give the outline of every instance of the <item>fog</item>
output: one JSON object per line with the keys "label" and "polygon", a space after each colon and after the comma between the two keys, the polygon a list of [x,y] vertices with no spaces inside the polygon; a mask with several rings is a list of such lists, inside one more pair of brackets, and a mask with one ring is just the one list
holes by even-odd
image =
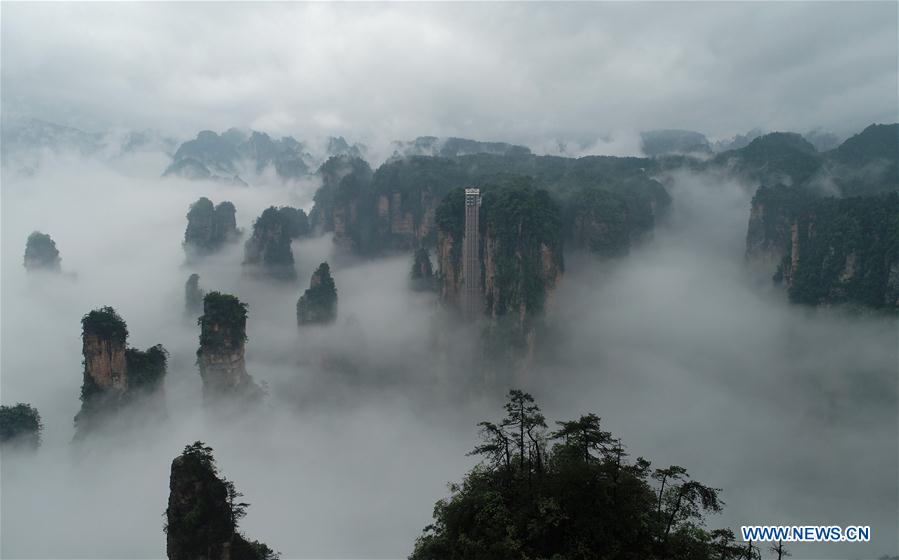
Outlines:
{"label": "fog", "polygon": [[[47,165],[30,177],[4,172],[2,204],[2,402],[30,402],[40,410],[45,424],[44,445],[34,454],[3,453],[0,552],[4,558],[154,558],[165,556],[163,525],[170,461],[197,438],[213,447],[223,474],[234,481],[251,504],[241,529],[291,558],[403,558],[430,517],[433,505],[476,461],[464,454],[475,444],[477,420],[499,418],[505,385],[486,388],[474,381],[465,355],[474,334],[446,324],[433,296],[407,290],[408,254],[363,261],[335,252],[329,237],[294,242],[299,278],[295,284],[272,284],[241,274],[242,242],[197,265],[186,268],[181,244],[188,205],[200,196],[233,201],[246,238],[253,219],[271,203],[308,206],[315,184],[248,188],[158,178],[158,167],[141,159],[112,167],[70,157]],[[894,552],[897,538],[897,332],[895,320],[793,306],[756,271],[747,270],[742,257],[752,187],[721,177],[681,175],[664,178],[674,200],[671,214],[647,242],[622,259],[602,263],[579,253],[566,255],[566,275],[553,297],[536,364],[513,382],[534,394],[549,419],[566,419],[592,410],[631,450],[661,466],[678,463],[708,485],[724,488],[725,512],[708,520],[712,527],[744,524],[871,524],[872,544],[790,546],[795,558],[870,558]],[[82,374],[79,318],[100,305],[113,305],[129,325],[129,344],[140,349],[161,342],[171,353],[164,393],[169,417],[160,421],[137,409],[124,414],[109,431],[71,444]],[[184,283],[191,271],[199,273],[203,289],[229,291],[249,303],[247,369],[270,393],[262,406],[240,414],[214,414],[201,405],[201,380],[194,362],[199,329],[184,313]],[[336,325],[297,330],[294,305],[318,262],[330,261],[340,297]],[[21,263],[26,236],[35,228],[51,234],[62,252],[62,276],[27,275]],[[339,357],[354,367],[325,367]]]}

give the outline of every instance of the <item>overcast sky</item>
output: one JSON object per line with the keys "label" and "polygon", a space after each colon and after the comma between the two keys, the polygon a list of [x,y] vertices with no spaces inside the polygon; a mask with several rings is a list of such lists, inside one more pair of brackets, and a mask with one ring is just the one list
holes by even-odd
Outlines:
{"label": "overcast sky", "polygon": [[423,134],[450,135],[538,144],[556,139],[589,142],[608,135],[619,138],[651,128],[688,128],[721,138],[753,128],[805,131],[819,126],[846,135],[874,122],[897,121],[897,3],[864,3],[468,4],[138,4],[2,4],[2,107],[5,116],[33,116],[94,131],[111,127],[159,129],[177,135],[192,135],[198,130],[241,126],[300,137],[338,133],[353,139],[408,138]]}

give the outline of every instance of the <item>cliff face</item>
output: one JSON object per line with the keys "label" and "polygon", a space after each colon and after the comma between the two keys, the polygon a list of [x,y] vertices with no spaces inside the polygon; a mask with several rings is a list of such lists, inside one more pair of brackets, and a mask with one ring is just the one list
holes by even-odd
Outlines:
{"label": "cliff face", "polygon": [[433,242],[433,233],[435,225],[435,216],[439,200],[430,192],[425,190],[420,192],[407,194],[397,191],[390,191],[378,195],[377,200],[378,233],[384,240],[387,246],[392,249],[407,249],[418,246],[427,241]]}
{"label": "cliff face", "polygon": [[317,324],[324,324],[333,322],[336,318],[337,312],[337,292],[334,280],[331,275],[328,263],[322,263],[311,278],[310,286],[298,300],[296,308],[298,325]]}
{"label": "cliff face", "polygon": [[[509,330],[504,334],[519,344],[531,345],[536,320],[543,314],[552,292],[559,282],[563,271],[561,221],[559,208],[544,191],[533,188],[525,181],[485,187],[480,213],[482,238],[480,250],[484,311],[494,325],[501,325]],[[462,287],[461,246],[464,233],[464,202],[461,191],[453,191],[446,198],[437,213],[438,233],[438,279],[442,301],[451,307],[458,307]]]}
{"label": "cliff face", "polygon": [[335,244],[345,249],[360,253],[373,252],[376,242],[372,239],[375,209],[371,188],[372,171],[369,165],[360,158],[349,155],[330,157],[318,170],[317,175],[322,184],[314,196],[315,205],[309,216],[309,220],[312,231],[319,234],[333,231]]}
{"label": "cliff face", "polygon": [[563,200],[563,209],[566,244],[576,249],[585,250],[601,258],[623,256],[629,253],[631,247],[650,235],[655,227],[657,219],[670,205],[670,198],[660,183],[645,177],[628,179],[608,188],[593,187],[581,189]]}
{"label": "cliff face", "polygon": [[49,235],[36,231],[29,235],[26,243],[26,247],[24,257],[24,266],[28,271],[43,270],[57,272],[60,270],[60,261],[59,252],[55,243]]}
{"label": "cliff face", "polygon": [[246,371],[245,354],[247,306],[232,295],[211,292],[204,297],[204,312],[199,321],[201,329],[200,346],[197,352],[197,362],[203,382],[203,398],[212,399],[228,396],[243,396],[260,397],[260,390]]}
{"label": "cliff face", "polygon": [[219,475],[212,453],[212,449],[198,442],[185,448],[183,454],[174,459],[171,466],[169,488],[170,492],[166,512],[166,547],[168,560],[275,560],[280,556],[263,543],[246,540],[237,530],[237,523],[245,514],[246,505],[236,501],[242,496],[236,489],[234,484]]}
{"label": "cliff face", "polygon": [[747,256],[751,262],[775,263],[774,282],[783,283],[792,302],[816,305],[825,305],[842,303],[891,310],[899,310],[899,244],[899,193],[874,196],[838,199],[821,197],[786,187],[763,188],[754,197],[747,237]]}
{"label": "cliff face", "polygon": [[415,291],[431,291],[435,289],[435,277],[428,249],[423,247],[416,250],[414,254],[412,267],[410,273],[410,287]]}
{"label": "cliff face", "polygon": [[101,334],[86,332],[83,335],[83,350],[85,373],[97,387],[107,393],[115,393],[121,396],[128,388],[128,382],[125,357],[125,339],[117,339]]}

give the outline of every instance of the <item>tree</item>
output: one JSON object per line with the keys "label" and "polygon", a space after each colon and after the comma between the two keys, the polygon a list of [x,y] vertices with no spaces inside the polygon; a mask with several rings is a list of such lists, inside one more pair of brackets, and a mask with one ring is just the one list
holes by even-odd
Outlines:
{"label": "tree", "polygon": [[167,555],[172,560],[194,560],[201,558],[216,560],[227,558],[234,560],[276,560],[280,556],[263,543],[246,539],[238,530],[238,522],[246,515],[247,503],[238,501],[242,495],[236,488],[235,484],[220,474],[215,461],[212,448],[199,441],[184,447],[183,453],[172,462],[170,480],[170,492],[164,529],[167,537]]}
{"label": "tree", "polygon": [[[733,545],[733,533],[709,533],[702,528],[705,513],[714,513],[721,503],[707,494],[707,486],[688,480],[685,470],[675,467],[652,473],[649,462],[642,458],[629,463],[622,443],[598,429],[599,416],[585,413],[576,420],[559,422],[564,433],[550,451],[542,450],[540,433],[545,421],[532,395],[513,389],[504,408],[506,416],[502,422],[483,421],[478,424],[480,441],[470,453],[484,457],[458,484],[450,484],[450,496],[436,503],[432,521],[417,540],[410,560],[476,559],[495,560],[546,558],[567,559],[611,558],[626,560],[735,560],[744,550]],[[659,511],[657,494],[649,481],[665,479],[663,506]],[[667,529],[671,539],[663,545],[659,540]],[[588,442],[587,461],[583,449],[584,433]],[[537,464],[539,476],[531,477]],[[536,451],[541,448],[539,464]]]}
{"label": "tree", "polygon": [[[566,421],[556,422],[561,428],[552,434],[552,439],[563,439],[566,445],[582,450],[584,462],[588,462],[596,457],[590,454],[592,450],[602,455],[613,451],[611,433],[600,430],[600,418],[591,413],[573,421]],[[617,455],[619,463],[623,452],[618,441],[618,447],[613,450]]]}
{"label": "tree", "polygon": [[783,543],[780,539],[775,546],[774,544],[768,549],[773,553],[777,555],[777,560],[782,560],[787,557],[792,556],[792,554],[784,547]]}
{"label": "tree", "polygon": [[[503,428],[510,429],[517,434],[515,442],[518,450],[519,468],[521,472],[525,472],[525,461],[530,459],[531,451],[533,451],[536,458],[536,465],[539,472],[541,465],[540,449],[542,444],[541,430],[546,428],[545,420],[538,406],[534,403],[534,399],[530,394],[515,389],[508,392],[508,402],[504,405],[507,415],[502,424]],[[531,445],[527,445],[525,439],[526,435]]]}
{"label": "tree", "polygon": [[0,406],[0,444],[7,444],[22,445],[35,449],[40,446],[43,427],[40,415],[36,408],[27,403],[18,403],[13,406]]}

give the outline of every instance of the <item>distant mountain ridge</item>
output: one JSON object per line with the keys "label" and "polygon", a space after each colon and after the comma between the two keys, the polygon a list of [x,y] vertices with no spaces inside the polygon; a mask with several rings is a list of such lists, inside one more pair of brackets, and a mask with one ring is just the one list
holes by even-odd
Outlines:
{"label": "distant mountain ridge", "polygon": [[173,154],[178,142],[173,138],[155,130],[86,132],[77,128],[49,122],[33,118],[11,118],[4,117],[0,129],[0,158],[4,167],[14,162],[20,171],[32,172],[40,167],[41,161],[45,154],[73,154],[81,156],[100,156],[106,159],[111,159],[141,152],[158,151],[168,154]]}
{"label": "distant mountain ridge", "polygon": [[[182,143],[173,156],[173,163],[164,171],[163,176],[176,175],[190,179],[209,179],[232,182],[242,182],[241,175],[263,174],[270,167],[281,180],[301,179],[315,170],[321,162],[313,155],[305,144],[290,136],[274,139],[265,133],[256,131],[245,132],[236,128],[231,128],[220,135],[210,130],[201,131],[195,139]],[[327,142],[327,156],[344,155],[361,156],[366,148],[359,144],[350,145],[343,137],[330,137]]]}
{"label": "distant mountain ridge", "polygon": [[411,141],[393,141],[394,157],[427,156],[454,157],[479,154],[500,155],[529,155],[531,151],[528,147],[501,142],[487,142],[455,137],[420,136]]}

